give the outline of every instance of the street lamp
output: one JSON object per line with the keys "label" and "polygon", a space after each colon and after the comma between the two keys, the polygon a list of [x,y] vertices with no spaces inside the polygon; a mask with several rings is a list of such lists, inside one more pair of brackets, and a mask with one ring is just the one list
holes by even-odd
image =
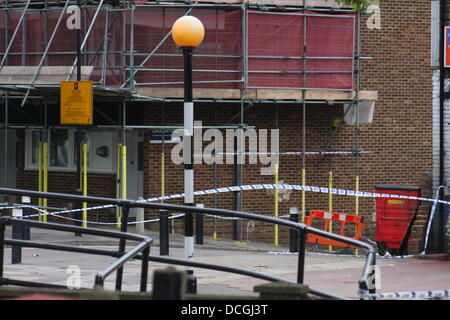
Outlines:
{"label": "street lamp", "polygon": [[[193,146],[193,141],[194,109],[192,93],[192,61],[193,49],[201,44],[203,40],[205,31],[202,23],[199,19],[192,16],[183,16],[176,21],[172,28],[172,37],[175,43],[182,49],[184,60],[184,124],[183,147],[184,177],[184,204],[190,206],[194,206],[194,198],[193,193],[194,189]],[[185,257],[188,261],[193,259],[194,247],[193,217],[192,213],[185,213]],[[196,293],[196,279],[193,274],[193,268],[188,266],[187,271],[188,276],[187,293]]]}

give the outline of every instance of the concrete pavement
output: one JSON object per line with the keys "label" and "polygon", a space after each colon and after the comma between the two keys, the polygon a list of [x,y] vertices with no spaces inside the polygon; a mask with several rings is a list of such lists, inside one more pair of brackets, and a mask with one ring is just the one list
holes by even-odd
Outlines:
{"label": "concrete pavement", "polygon": [[[81,287],[92,288],[96,273],[106,267],[116,259],[108,257],[30,248],[22,248],[22,264],[11,264],[11,248],[6,248],[5,254],[4,276],[14,279],[38,281],[65,285],[71,282],[74,270],[80,273]],[[291,280],[296,280],[298,255],[287,254],[288,248],[257,242],[237,243],[228,239],[214,240],[205,236],[203,245],[195,245],[194,261],[238,267],[261,272]],[[377,263],[380,279],[378,292],[404,291],[441,290],[450,288],[450,261],[429,260],[416,258],[388,259],[378,257]],[[311,251],[306,254],[305,283],[313,288],[352,298],[357,298],[358,282],[365,260],[363,257],[332,255],[323,255]],[[195,273],[198,285],[198,294],[222,294],[254,296],[253,287],[265,281],[238,275],[196,268]],[[31,240],[72,245],[116,249],[119,241],[96,236],[85,235],[78,237],[71,233],[32,228],[31,233]],[[124,269],[123,291],[139,291],[140,261],[128,261]],[[177,234],[170,234],[170,257],[184,258],[184,236]],[[150,255],[159,256],[159,233],[147,230],[146,233],[154,239]],[[149,289],[150,290],[154,270],[167,267],[167,265],[150,262]],[[115,274],[112,274],[105,283],[105,289],[114,289]],[[11,232],[10,227],[7,227],[6,236],[10,238]],[[130,231],[134,231],[134,227],[130,227]]]}

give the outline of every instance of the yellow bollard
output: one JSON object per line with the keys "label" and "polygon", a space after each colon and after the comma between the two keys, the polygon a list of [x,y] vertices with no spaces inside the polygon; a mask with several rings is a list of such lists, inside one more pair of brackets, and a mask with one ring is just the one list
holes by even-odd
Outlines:
{"label": "yellow bollard", "polygon": [[[43,146],[43,192],[48,192],[48,143],[44,141]],[[42,202],[42,207],[47,207],[47,198],[44,198]],[[43,215],[42,218],[42,222],[47,222],[47,215]]]}
{"label": "yellow bollard", "polygon": [[[164,197],[165,195],[165,155],[163,151],[161,154],[161,197]],[[164,202],[162,199],[161,202]]]}
{"label": "yellow bollard", "polygon": [[[278,203],[278,190],[276,187],[274,190],[274,216],[277,218],[279,214]],[[274,245],[277,246],[279,245],[278,226],[276,223],[274,226]],[[279,182],[279,165],[277,164],[275,164],[274,181],[274,183],[276,186]]]}
{"label": "yellow bollard", "polygon": [[[305,221],[306,207],[306,191],[304,190],[302,190],[302,197],[301,208],[302,212],[301,217],[301,223],[303,223],[303,225]],[[306,169],[302,169],[302,185],[305,186],[306,182]]]}
{"label": "yellow bollard", "polygon": [[[359,196],[356,196],[355,199],[355,215],[359,216]],[[355,191],[358,192],[359,192],[360,183],[359,176],[356,176],[356,182]],[[358,248],[355,248],[355,255],[358,255],[359,251]]]}
{"label": "yellow bollard", "polygon": [[[38,191],[41,192],[43,191],[43,142],[41,141],[39,141],[38,158]],[[38,201],[38,205],[41,207],[43,203],[43,199],[39,197]],[[42,222],[42,215],[39,215],[38,217],[38,221],[41,222]]]}
{"label": "yellow bollard", "polygon": [[[117,156],[118,154],[117,163],[117,172],[116,197],[118,199],[120,199],[121,181],[121,165],[122,145],[120,142],[118,145],[118,151]],[[117,223],[115,227],[120,228],[121,217],[122,209],[121,207],[117,207],[116,210],[116,219]]]}
{"label": "yellow bollard", "polygon": [[127,157],[126,148],[127,148],[124,144],[122,147],[122,157],[121,161],[122,169],[122,177],[121,181],[122,185],[122,194],[121,192],[122,197],[120,198],[124,199],[127,199],[127,170],[126,166],[127,162],[126,157]]}
{"label": "yellow bollard", "polygon": [[[332,196],[331,191],[328,195],[328,211],[331,212],[332,212]],[[333,184],[333,180],[332,171],[329,171],[328,186],[329,190],[331,189]],[[332,224],[332,220],[330,220],[328,226],[328,232],[330,232],[330,234],[333,230]],[[333,251],[333,246],[329,245],[328,247],[328,251],[331,252]]]}
{"label": "yellow bollard", "polygon": [[[83,169],[82,174],[83,182],[82,184],[83,196],[87,196],[87,144],[83,143],[82,147],[83,157],[82,156],[83,162]],[[86,207],[87,209],[87,202],[83,202],[82,206],[83,208],[82,221],[83,219],[82,226],[82,227],[87,228],[87,212]]]}
{"label": "yellow bollard", "polygon": [[[359,196],[356,196],[355,199],[355,215],[359,215]],[[356,184],[355,191],[358,192],[359,192],[359,176],[356,176]]]}

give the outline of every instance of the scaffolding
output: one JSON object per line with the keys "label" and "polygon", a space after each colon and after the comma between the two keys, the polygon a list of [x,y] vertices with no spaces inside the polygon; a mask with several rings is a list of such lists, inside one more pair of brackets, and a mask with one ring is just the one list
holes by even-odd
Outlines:
{"label": "scaffolding", "polygon": [[[257,6],[249,4],[161,3],[149,3],[138,5],[120,1],[113,7],[110,1],[84,1],[81,10],[83,18],[83,38],[81,44],[82,76],[93,81],[97,96],[120,99],[162,101],[180,101],[172,97],[147,96],[140,93],[139,87],[179,88],[183,85],[181,55],[170,39],[172,22],[179,16],[194,13],[201,17],[211,32],[207,34],[206,43],[197,50],[195,58],[200,68],[195,69],[194,88],[240,89],[271,89],[310,90],[355,92],[359,72],[356,61],[364,57],[357,56],[358,14],[342,10],[326,14],[323,9],[305,8],[285,8],[282,12],[278,6],[276,11],[260,11]],[[74,5],[77,1],[4,1],[0,13],[0,20],[5,27],[0,34],[0,48],[2,55],[0,66],[0,82],[2,90],[26,92],[21,105],[25,104],[31,91],[47,93],[59,87],[58,80],[69,80],[73,78],[77,61],[75,39],[62,22],[69,12],[67,8]],[[326,35],[324,31],[340,26],[336,33]],[[273,39],[271,45],[266,45],[271,37],[284,35],[282,39]],[[308,39],[309,32],[321,35],[316,39]],[[284,30],[276,30],[274,25],[282,22]],[[296,43],[294,50],[285,48],[288,43]],[[8,77],[8,70],[14,70],[15,79]],[[256,97],[257,101],[270,102],[274,100]],[[301,100],[314,100],[304,95],[302,99],[294,99],[297,103]],[[255,100],[242,94],[241,100]],[[351,100],[357,95],[353,94],[342,100]],[[273,34],[265,34],[265,29]]]}
{"label": "scaffolding", "polygon": [[[172,91],[162,90],[156,95],[142,94],[150,90],[182,88],[182,56],[170,39],[170,28],[174,20],[181,15],[194,13],[206,20],[207,27],[214,30],[205,46],[198,49],[195,56],[201,68],[194,69],[194,89],[211,88],[220,90],[235,89],[238,95],[230,97],[199,97],[196,101],[208,103],[241,103],[241,114],[249,106],[255,103],[284,103],[307,104],[355,102],[360,98],[360,60],[367,58],[360,55],[359,26],[359,14],[343,9],[310,8],[305,0],[304,7],[225,3],[189,3],[177,2],[135,4],[135,1],[81,1],[83,37],[81,45],[82,80],[93,80],[95,100],[180,102],[183,98]],[[41,99],[59,94],[59,82],[73,79],[76,73],[75,67],[77,60],[74,32],[65,29],[63,21],[68,17],[68,8],[77,4],[74,0],[57,1],[47,0],[39,1],[26,0],[20,1],[2,1],[0,9],[0,19],[4,27],[0,34],[0,50],[2,54],[0,65],[0,90],[16,94],[3,96],[21,100],[22,108],[29,99]],[[309,32],[325,33],[317,27],[333,20],[339,20],[340,29],[331,36],[321,36],[329,48],[321,48],[317,54],[317,40],[308,40]],[[285,19],[283,29],[284,39],[276,40],[269,46],[265,45],[274,34],[267,35],[258,29],[274,30],[274,25]],[[339,47],[332,39],[347,42],[340,44],[342,55],[328,55],[330,48]],[[253,89],[272,89],[277,91],[267,94],[248,94]],[[286,43],[297,43],[298,50],[286,50]],[[283,92],[295,92],[289,96]],[[342,37],[335,34],[347,34]]]}
{"label": "scaffolding", "polygon": [[[195,14],[205,21],[207,29],[216,30],[209,34],[205,45],[196,50],[194,72],[193,90],[214,89],[218,96],[197,96],[193,102],[212,103],[235,103],[240,105],[238,113],[226,124],[215,124],[214,128],[250,128],[245,123],[245,112],[257,103],[288,103],[298,105],[303,115],[301,144],[303,149],[293,152],[301,158],[301,182],[306,185],[306,155],[321,154],[329,157],[331,173],[331,157],[340,154],[355,155],[356,177],[356,189],[359,189],[360,136],[358,102],[364,99],[361,88],[361,60],[371,58],[361,56],[360,26],[361,12],[356,13],[349,9],[323,8],[310,7],[306,0],[301,7],[241,3],[167,2],[148,2],[99,0],[81,0],[82,25],[81,62],[81,79],[94,81],[94,100],[123,102],[122,122],[111,125],[93,125],[95,129],[118,130],[123,134],[120,150],[124,151],[126,130],[169,129],[163,122],[158,126],[137,126],[127,124],[125,113],[127,103],[144,101],[159,103],[181,102],[183,81],[182,55],[170,39],[172,23],[181,15]],[[14,124],[8,122],[8,100],[19,99],[21,107],[33,100],[46,100],[59,95],[59,82],[73,79],[77,74],[77,56],[74,31],[64,30],[69,8],[77,4],[74,0],[5,1],[0,4],[0,20],[3,27],[0,31],[0,86],[5,104],[5,116],[3,129],[22,128],[50,129],[49,123]],[[308,104],[337,104],[348,103],[356,105],[355,148],[349,151],[333,150],[333,132],[326,145],[315,153],[306,149],[306,114]],[[329,29],[336,20],[343,29],[333,35],[343,35],[341,51],[319,48],[317,41],[309,36],[312,31],[321,34],[330,47],[336,47],[336,43],[319,28],[327,20]],[[275,39],[266,51],[257,50],[271,40],[264,30],[274,30],[274,25],[283,20],[287,21],[283,26],[293,28],[280,33],[285,39]],[[236,170],[236,184],[242,184],[242,167],[238,164]],[[242,209],[242,193],[236,192],[237,210]],[[284,44],[297,42],[297,50],[289,51]],[[306,212],[304,191],[302,197],[301,212]],[[357,214],[359,206],[357,198],[355,206]],[[123,188],[116,193],[123,196]]]}

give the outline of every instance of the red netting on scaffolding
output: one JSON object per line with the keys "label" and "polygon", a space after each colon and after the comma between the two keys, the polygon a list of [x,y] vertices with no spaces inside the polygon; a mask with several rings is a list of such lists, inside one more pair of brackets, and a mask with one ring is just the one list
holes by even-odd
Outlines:
{"label": "red netting on scaffolding", "polygon": [[[193,9],[192,14],[201,20],[205,28],[205,37],[201,45],[194,50],[193,61],[193,86],[199,88],[237,88],[241,87],[242,71],[242,12],[238,10],[230,12],[212,9]],[[169,36],[162,44],[161,42],[169,33],[174,23],[178,18],[186,13],[184,9],[150,8],[140,8],[135,14],[135,47],[137,52],[146,54],[136,57],[135,64],[139,67],[149,53],[154,53],[143,65],[144,69],[136,73],[135,80],[137,86],[158,87],[183,87],[183,59],[180,50]]]}
{"label": "red netting on scaffolding", "polygon": [[[48,45],[48,52],[41,66],[62,66],[71,67],[75,63],[77,46],[76,37],[76,30],[69,30],[65,24],[68,16],[65,12],[53,38],[51,38],[62,12],[62,8],[54,8],[44,13],[42,10],[29,9],[22,23],[19,27],[8,54],[6,66],[38,66]],[[83,66],[89,66],[93,67],[91,78],[95,83],[107,86],[120,86],[125,80],[127,75],[124,67],[128,62],[126,53],[129,48],[129,41],[126,37],[125,31],[129,26],[129,11],[108,11],[100,10],[92,27],[83,49],[81,58]],[[21,9],[2,11],[0,15],[0,51],[4,54],[13,36],[23,11]],[[87,32],[95,15],[96,8],[87,8],[84,10],[86,25],[82,31],[82,41]]]}
{"label": "red netting on scaffolding", "polygon": [[[191,13],[202,21],[205,27],[205,40],[194,52],[193,65],[193,88],[259,88],[332,89],[351,90],[355,88],[354,65],[354,52],[356,40],[356,19],[354,14],[320,14],[308,12],[283,13],[248,11],[247,41],[243,41],[243,10],[234,10],[194,8]],[[169,33],[175,20],[186,13],[187,9],[161,7],[163,8],[137,7],[132,18],[129,10],[101,10],[93,24],[82,54],[82,65],[94,67],[90,78],[97,84],[111,87],[130,86],[129,78],[134,78],[136,87],[183,87],[183,59],[180,50],[171,39]],[[40,10],[29,9],[24,24],[20,26],[10,50],[6,65],[13,66],[38,66],[61,12],[60,8],[44,13]],[[76,31],[66,29],[66,13],[51,44],[43,66],[73,66],[76,56]],[[4,53],[21,16],[22,10],[8,10],[0,12],[0,51]],[[83,39],[94,17],[97,8],[88,8],[84,11],[86,24],[83,29]],[[248,58],[244,60],[245,49],[242,43],[247,43]],[[130,53],[131,39],[134,43],[134,51]],[[133,40],[131,24],[134,20]],[[304,52],[306,43],[306,60]]]}
{"label": "red netting on scaffolding", "polygon": [[[353,60],[356,41],[355,36],[356,23],[354,14],[337,14],[333,15],[308,12],[276,13],[249,11],[248,18],[248,88],[331,89],[352,90],[355,85],[353,74]],[[304,27],[306,21],[306,33]]]}

